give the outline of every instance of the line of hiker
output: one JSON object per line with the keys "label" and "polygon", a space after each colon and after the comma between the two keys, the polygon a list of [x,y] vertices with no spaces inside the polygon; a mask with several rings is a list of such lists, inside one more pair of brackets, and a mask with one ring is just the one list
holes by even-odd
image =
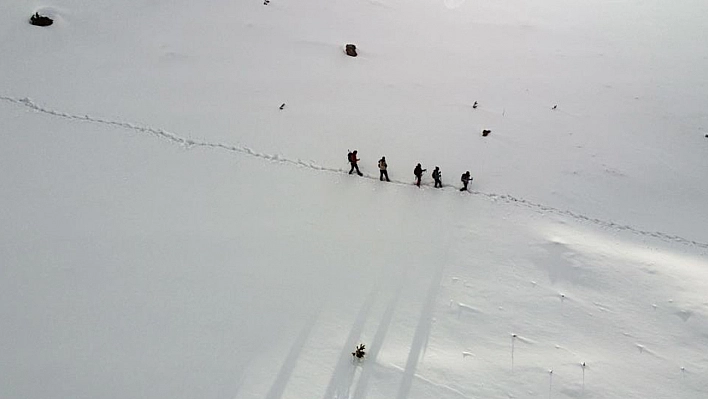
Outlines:
{"label": "line of hiker", "polygon": [[[355,170],[359,176],[363,176],[359,169],[358,164],[359,160],[356,150],[348,152],[348,160],[351,166],[349,174],[352,174]],[[378,162],[378,167],[380,172],[379,181],[387,180],[385,181],[390,182],[387,170],[388,166],[384,155]],[[442,179],[442,173],[439,167],[437,165],[432,173],[432,177],[434,180],[434,188],[443,188]],[[428,169],[423,169],[419,162],[414,169],[415,182],[416,186],[420,187],[423,174]],[[461,179],[463,186],[459,191],[467,191],[469,182],[473,180],[469,171],[462,174]]]}

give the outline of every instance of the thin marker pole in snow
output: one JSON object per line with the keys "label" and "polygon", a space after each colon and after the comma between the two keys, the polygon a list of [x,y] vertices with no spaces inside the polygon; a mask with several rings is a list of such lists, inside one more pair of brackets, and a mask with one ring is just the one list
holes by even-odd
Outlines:
{"label": "thin marker pole in snow", "polygon": [[514,349],[515,339],[517,335],[513,333],[511,335],[511,369],[513,373],[514,365]]}
{"label": "thin marker pole in snow", "polygon": [[549,371],[549,399],[551,398],[552,387],[552,383],[553,371],[551,368]]}
{"label": "thin marker pole in snow", "polygon": [[582,395],[584,396],[585,378],[585,371],[586,363],[584,362],[581,363],[582,371]]}

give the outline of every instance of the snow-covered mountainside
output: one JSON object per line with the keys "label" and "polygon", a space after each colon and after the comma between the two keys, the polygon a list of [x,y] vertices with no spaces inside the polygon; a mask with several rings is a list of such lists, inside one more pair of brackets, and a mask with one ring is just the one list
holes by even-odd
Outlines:
{"label": "snow-covered mountainside", "polygon": [[[539,0],[535,2],[451,0],[263,1],[63,0],[36,2],[9,0],[0,5],[0,314],[0,398],[397,398],[705,398],[708,394],[708,77],[707,2]],[[348,175],[347,150],[358,149],[363,177]],[[392,182],[379,182],[377,160],[385,154]],[[35,11],[55,19],[49,28],[27,24]],[[419,161],[427,170],[420,190],[413,185],[413,168]],[[445,188],[433,189],[429,171],[441,167]],[[470,192],[460,192],[459,176],[467,169],[473,174]],[[366,358],[356,362],[350,354],[360,342],[367,346]],[[357,45],[357,58],[344,54],[347,42]]]}

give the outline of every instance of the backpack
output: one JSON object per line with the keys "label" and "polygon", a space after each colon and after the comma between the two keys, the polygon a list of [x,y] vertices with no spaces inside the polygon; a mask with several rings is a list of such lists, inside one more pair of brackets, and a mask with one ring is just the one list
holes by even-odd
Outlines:
{"label": "backpack", "polygon": [[440,174],[438,170],[436,170],[438,169],[434,170],[432,175],[433,179],[437,179],[436,180],[440,177]]}
{"label": "backpack", "polygon": [[350,162],[354,162],[354,154],[351,152],[349,152],[348,155],[348,161]]}

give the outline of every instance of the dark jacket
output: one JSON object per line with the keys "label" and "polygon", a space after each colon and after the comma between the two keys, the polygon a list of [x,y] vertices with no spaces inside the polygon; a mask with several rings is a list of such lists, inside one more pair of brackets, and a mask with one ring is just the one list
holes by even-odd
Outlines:
{"label": "dark jacket", "polygon": [[414,175],[418,177],[422,175],[422,173],[427,169],[422,169],[421,165],[419,164],[415,167],[414,171]]}

